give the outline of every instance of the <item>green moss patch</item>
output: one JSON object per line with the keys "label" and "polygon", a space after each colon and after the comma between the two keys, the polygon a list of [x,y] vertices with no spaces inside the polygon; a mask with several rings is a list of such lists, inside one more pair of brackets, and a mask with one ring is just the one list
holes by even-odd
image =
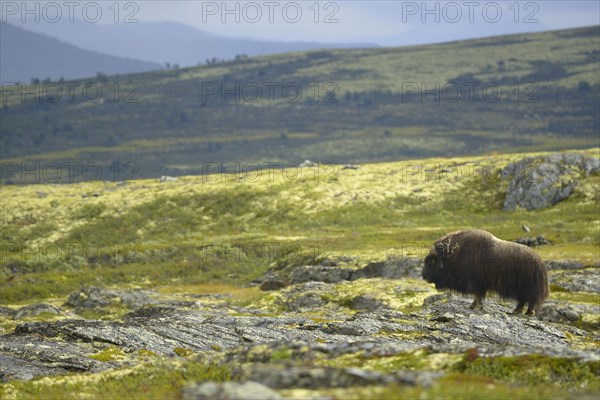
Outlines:
{"label": "green moss patch", "polygon": [[488,377],[497,380],[509,383],[515,383],[527,385],[549,385],[572,389],[588,389],[600,390],[600,362],[596,361],[590,362],[582,362],[576,359],[558,358],[540,355],[532,355],[513,357],[495,357],[491,358],[479,357],[472,352],[468,352],[462,361],[454,366],[453,370],[458,373]]}
{"label": "green moss patch", "polygon": [[118,361],[122,361],[128,358],[126,354],[119,348],[115,346],[110,346],[88,357],[98,361],[105,362]]}
{"label": "green moss patch", "polygon": [[97,399],[179,399],[181,390],[184,386],[192,383],[208,381],[225,381],[230,379],[230,372],[225,366],[189,361],[160,360],[144,363],[132,368],[125,368],[94,374],[69,375],[44,378],[25,382],[19,381],[0,385],[0,399],[80,399],[84,398]]}
{"label": "green moss patch", "polygon": [[365,357],[362,353],[345,355],[328,360],[321,360],[319,363],[325,366],[346,368],[352,367],[375,371],[384,373],[388,373],[400,370],[442,370],[447,369],[461,360],[461,356],[441,353],[429,353],[425,348],[392,356],[380,357]]}

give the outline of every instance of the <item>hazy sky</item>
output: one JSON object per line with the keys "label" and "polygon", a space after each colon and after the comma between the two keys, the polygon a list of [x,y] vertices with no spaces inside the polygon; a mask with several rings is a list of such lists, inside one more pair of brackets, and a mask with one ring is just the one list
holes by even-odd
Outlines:
{"label": "hazy sky", "polygon": [[600,24],[600,0],[580,1],[549,0],[541,1],[412,1],[348,0],[326,1],[305,0],[211,1],[188,0],[184,1],[121,1],[115,8],[116,1],[75,1],[66,6],[64,0],[28,2],[1,0],[2,20],[14,22],[25,19],[30,26],[37,16],[41,22],[68,22],[70,16],[91,23],[140,23],[154,21],[178,21],[208,32],[224,36],[288,41],[365,42],[383,45],[414,44],[502,34],[574,27]]}

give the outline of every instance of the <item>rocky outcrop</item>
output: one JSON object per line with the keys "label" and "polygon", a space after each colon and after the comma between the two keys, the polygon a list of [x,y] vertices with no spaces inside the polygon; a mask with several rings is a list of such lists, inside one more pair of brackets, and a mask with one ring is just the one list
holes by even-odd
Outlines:
{"label": "rocky outcrop", "polygon": [[600,173],[600,159],[577,153],[557,153],[548,156],[540,157],[528,157],[505,167],[502,172],[502,179],[510,179],[508,190],[504,201],[503,210],[508,211],[519,207],[529,210],[539,209],[551,206],[569,197],[574,191],[581,176]]}
{"label": "rocky outcrop", "polygon": [[400,371],[390,374],[384,374],[357,368],[309,367],[293,367],[283,369],[277,366],[258,365],[240,372],[237,379],[252,380],[274,389],[285,389],[298,388],[307,389],[330,388],[341,388],[376,385],[387,385],[396,383],[414,386],[418,384],[425,386],[430,386],[433,380],[441,377],[444,373],[436,372],[414,372]]}
{"label": "rocky outcrop", "polygon": [[546,262],[546,266],[548,270],[567,270],[580,269],[585,268],[583,264],[577,261],[571,260],[550,260]]}
{"label": "rocky outcrop", "polygon": [[[187,295],[195,301],[186,301],[180,297],[161,297],[150,291],[119,291],[87,287],[70,295],[65,307],[83,309],[108,307],[115,301],[133,310],[116,320],[92,320],[80,318],[64,310],[45,321],[19,322],[13,332],[0,336],[0,377],[2,381],[19,380],[81,372],[94,373],[139,363],[139,353],[149,353],[169,359],[191,354],[200,361],[228,365],[233,383],[199,382],[184,389],[181,397],[186,399],[231,398],[279,398],[278,390],[301,389],[346,388],[395,384],[428,386],[444,375],[444,370],[434,366],[420,370],[398,367],[377,371],[366,369],[364,360],[375,362],[406,359],[457,362],[468,352],[474,352],[478,357],[519,356],[532,354],[587,362],[600,360],[594,346],[600,339],[596,315],[600,314],[600,305],[593,302],[582,303],[580,299],[600,292],[599,269],[594,267],[578,268],[567,262],[550,264],[562,268],[551,270],[550,276],[554,285],[561,285],[563,297],[573,294],[579,301],[569,302],[551,295],[540,314],[533,317],[511,315],[514,304],[491,297],[487,299],[483,310],[470,310],[469,305],[472,299],[449,293],[438,293],[426,286],[418,287],[417,281],[404,281],[403,276],[415,273],[416,264],[388,261],[354,269],[333,265],[320,267],[347,269],[350,273],[347,279],[338,282],[308,281],[264,294],[264,298],[246,307],[234,304],[229,297],[219,294]],[[349,288],[374,288],[387,283],[390,296],[423,298],[422,307],[399,310],[373,292],[352,293]],[[10,319],[15,311],[7,308],[3,318]],[[102,354],[117,352],[120,357],[106,358]],[[260,307],[266,300],[273,302],[268,310]],[[340,360],[355,360],[355,364],[345,365]],[[360,278],[352,279],[356,271],[362,271]],[[338,276],[327,271],[325,276]],[[392,280],[382,276],[400,277]],[[346,296],[338,299],[336,293]]]}
{"label": "rocky outcrop", "polygon": [[41,303],[43,304],[34,304],[22,307],[13,313],[13,319],[18,320],[27,317],[32,317],[37,316],[43,313],[45,313],[57,315],[61,313],[60,308],[52,305]]}
{"label": "rocky outcrop", "polygon": [[394,257],[389,257],[385,262],[374,262],[368,263],[365,267],[352,271],[350,278],[350,280],[354,280],[366,278],[376,278],[378,277],[392,279],[397,279],[410,277],[413,278],[420,278],[421,274],[421,259],[402,257],[398,258]]}
{"label": "rocky outcrop", "polygon": [[182,400],[283,400],[284,398],[271,389],[261,384],[254,382],[205,382],[185,388],[182,392]]}
{"label": "rocky outcrop", "polygon": [[347,266],[338,266],[338,261],[327,259],[321,261],[319,265],[309,265],[295,266],[268,271],[263,278],[259,281],[261,290],[267,291],[280,289],[286,287],[291,284],[296,284],[308,282],[314,282],[337,283],[345,281],[352,281],[360,279],[375,278],[380,278],[397,279],[409,277],[420,278],[421,270],[421,263],[420,259],[414,258],[396,258],[390,257],[386,261],[378,262],[371,262],[361,268],[351,268]]}
{"label": "rocky outcrop", "polygon": [[586,269],[556,272],[550,276],[550,282],[555,285],[560,287],[564,290],[571,292],[581,292],[600,293],[600,270],[593,268],[595,269]]}
{"label": "rocky outcrop", "polygon": [[90,309],[106,307],[112,305],[121,304],[133,309],[139,308],[151,304],[157,303],[157,300],[153,298],[154,292],[146,290],[120,291],[106,289],[90,286],[73,293],[70,295],[64,305],[70,307],[77,309]]}
{"label": "rocky outcrop", "polygon": [[291,279],[292,283],[302,283],[312,281],[318,281],[328,283],[336,283],[345,280],[350,280],[352,270],[338,267],[333,267],[319,265],[315,266],[303,266],[297,267],[291,271]]}
{"label": "rocky outcrop", "polygon": [[542,235],[538,235],[540,236],[532,237],[521,237],[515,240],[515,243],[517,243],[525,245],[529,247],[537,247],[543,245],[547,245],[552,244]]}

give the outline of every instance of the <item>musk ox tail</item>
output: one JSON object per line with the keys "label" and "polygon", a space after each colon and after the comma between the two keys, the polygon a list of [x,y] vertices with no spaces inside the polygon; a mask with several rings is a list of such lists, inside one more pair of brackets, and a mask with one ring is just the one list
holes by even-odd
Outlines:
{"label": "musk ox tail", "polygon": [[542,264],[543,272],[541,275],[541,284],[542,290],[540,294],[538,299],[540,299],[536,303],[534,308],[536,313],[540,313],[542,305],[549,295],[549,286],[548,282],[546,269],[545,264]]}
{"label": "musk ox tail", "polygon": [[528,304],[529,302],[528,312],[534,309],[537,314],[541,311],[542,305],[549,295],[549,288],[546,267],[543,261],[536,254],[536,260],[534,268],[532,270],[533,274],[530,289]]}

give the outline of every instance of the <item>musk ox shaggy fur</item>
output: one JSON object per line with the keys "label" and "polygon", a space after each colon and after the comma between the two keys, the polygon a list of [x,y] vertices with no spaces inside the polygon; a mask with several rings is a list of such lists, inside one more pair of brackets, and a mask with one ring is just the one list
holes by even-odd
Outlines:
{"label": "musk ox shaggy fur", "polygon": [[521,314],[524,306],[528,305],[526,314],[530,315],[541,310],[541,306],[549,294],[547,275],[545,264],[537,254],[527,246],[499,239],[490,233],[482,230],[466,230],[449,233],[437,240],[424,261],[423,279],[436,285],[436,289],[449,289],[460,293],[476,295],[471,308],[482,308],[482,302],[487,292],[495,292],[504,298],[517,300],[518,304],[513,313]]}

